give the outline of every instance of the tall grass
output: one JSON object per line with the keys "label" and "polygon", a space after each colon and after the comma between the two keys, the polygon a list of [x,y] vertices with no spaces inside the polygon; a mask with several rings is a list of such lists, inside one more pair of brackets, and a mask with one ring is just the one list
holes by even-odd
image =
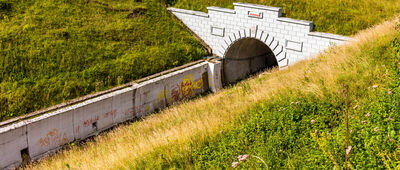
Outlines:
{"label": "tall grass", "polygon": [[[201,45],[177,22],[169,16],[162,4],[151,0],[140,2],[125,0],[114,1],[106,0],[89,1],[75,0],[0,0],[0,121],[21,115],[93,92],[102,90],[193,61],[198,59],[205,54]],[[137,8],[144,8],[148,11],[135,18],[128,18],[128,14]]]}
{"label": "tall grass", "polygon": [[[299,19],[313,21],[315,25],[315,31],[327,32],[344,35],[352,35],[361,30],[365,29],[383,21],[400,13],[400,1],[396,0],[283,0],[243,0],[239,2],[243,2],[267,5],[269,6],[282,7],[285,17],[289,17]],[[233,8],[232,2],[238,2],[238,0],[177,0],[175,6],[175,7],[196,10],[200,10],[206,12],[206,7],[211,6],[218,6],[222,7]]]}
{"label": "tall grass", "polygon": [[[125,0],[114,1],[110,0],[65,0],[61,1],[51,0],[0,0],[0,121],[19,116],[46,107],[50,106],[84,95],[109,88],[195,60],[206,54],[199,43],[175,21],[169,16],[161,3],[165,3],[177,7],[205,11],[207,6],[212,5],[226,7],[232,7],[232,0],[196,0],[192,1],[182,0],[175,1],[167,0],[158,1],[154,0],[145,0],[141,1]],[[277,0],[268,1],[260,0],[247,0],[246,2],[282,7],[285,15],[289,17],[314,21],[316,25],[316,30],[346,35],[351,35],[384,19],[394,15],[400,11],[400,2],[396,0],[345,0],[291,0],[287,1]],[[128,14],[138,8],[145,8],[149,10],[139,18],[128,18]]]}
{"label": "tall grass", "polygon": [[[135,169],[145,168],[158,169],[178,167],[193,168],[220,168],[229,166],[238,154],[249,153],[259,154],[259,151],[279,151],[290,152],[286,156],[278,155],[273,160],[274,155],[261,154],[268,164],[277,163],[275,167],[281,167],[292,168],[303,163],[301,158],[313,157],[318,160],[305,165],[327,165],[322,167],[344,167],[339,155],[343,155],[343,124],[342,120],[344,110],[342,93],[344,84],[349,95],[345,97],[351,101],[350,106],[366,107],[365,103],[368,97],[379,105],[379,100],[373,100],[377,93],[372,86],[378,84],[380,91],[386,91],[391,84],[397,80],[394,70],[387,64],[398,62],[390,53],[393,48],[388,45],[398,34],[395,30],[395,21],[390,21],[358,34],[353,41],[344,46],[333,48],[319,57],[308,61],[303,61],[283,71],[278,72],[274,70],[257,78],[246,81],[217,93],[169,108],[158,114],[147,117],[141,121],[117,128],[111,132],[100,136],[82,146],[71,148],[29,167],[33,169],[91,169],[95,168],[110,169],[130,168]],[[335,131],[329,137],[311,135],[310,129],[315,130],[321,135],[325,134],[325,130]],[[307,122],[311,119],[317,119],[317,127],[313,127]],[[354,121],[358,121],[359,115],[364,113],[354,112]],[[288,142],[283,149],[279,139]],[[364,140],[373,140],[375,136],[366,136]],[[354,146],[362,144],[353,138]],[[334,108],[317,112],[318,108]],[[293,106],[292,101],[299,101],[298,106]],[[331,136],[336,143],[330,144]],[[302,146],[294,152],[288,151]],[[243,132],[256,132],[252,135]],[[256,162],[252,167],[259,167]],[[278,139],[271,142],[267,139]],[[352,161],[358,160],[353,156]],[[306,134],[299,139],[299,135]],[[281,138],[268,138],[272,136]],[[380,162],[381,166],[386,165]]]}

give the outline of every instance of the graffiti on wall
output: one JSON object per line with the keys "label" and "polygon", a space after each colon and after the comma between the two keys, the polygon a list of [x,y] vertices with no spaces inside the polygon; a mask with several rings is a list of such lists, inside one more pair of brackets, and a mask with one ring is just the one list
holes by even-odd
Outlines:
{"label": "graffiti on wall", "polygon": [[45,137],[40,138],[38,142],[42,147],[50,146],[51,144],[55,144],[59,146],[65,144],[69,142],[67,136],[68,135],[64,132],[65,133],[59,132],[60,131],[56,128],[53,129],[47,133]]}
{"label": "graffiti on wall", "polygon": [[179,85],[179,91],[180,95],[184,98],[189,98],[194,96],[195,95],[194,90],[199,89],[201,89],[203,86],[203,80],[201,77],[200,79],[195,81],[193,75],[189,74],[182,78]]}
{"label": "graffiti on wall", "polygon": [[115,109],[111,111],[104,114],[104,118],[112,117],[116,117],[117,113],[117,110]]}
{"label": "graffiti on wall", "polygon": [[188,74],[181,79],[178,84],[174,85],[171,89],[166,90],[162,90],[158,93],[157,98],[157,102],[158,106],[164,106],[170,103],[176,102],[184,99],[188,99],[194,96],[195,94],[195,90],[200,89],[203,87],[204,83],[202,78],[195,80],[193,75],[189,74]]}

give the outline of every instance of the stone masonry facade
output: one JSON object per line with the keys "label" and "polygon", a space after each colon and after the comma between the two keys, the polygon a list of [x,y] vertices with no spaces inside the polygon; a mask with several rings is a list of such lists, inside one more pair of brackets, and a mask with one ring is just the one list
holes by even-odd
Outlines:
{"label": "stone masonry facade", "polygon": [[313,23],[309,21],[299,20],[282,17],[282,10],[281,8],[245,3],[234,3],[234,10],[225,8],[215,7],[208,7],[208,13],[174,8],[167,8],[199,37],[207,44],[211,47],[213,55],[224,57],[229,47],[238,41],[244,38],[252,38],[257,39],[265,43],[273,52],[278,62],[279,68],[284,68],[297,62],[309,58],[334,45],[339,45],[350,39],[348,37],[332,34],[317,32],[313,32]]}

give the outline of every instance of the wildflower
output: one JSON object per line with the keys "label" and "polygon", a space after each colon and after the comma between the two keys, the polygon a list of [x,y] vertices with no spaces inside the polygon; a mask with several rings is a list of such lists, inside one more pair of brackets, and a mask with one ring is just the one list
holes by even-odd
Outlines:
{"label": "wildflower", "polygon": [[239,154],[238,159],[240,162],[246,161],[246,160],[248,157],[248,155],[240,155]]}
{"label": "wildflower", "polygon": [[352,146],[348,146],[348,148],[346,150],[346,155],[349,155],[352,149]]}
{"label": "wildflower", "polygon": [[389,116],[388,121],[394,120],[390,117]]}
{"label": "wildflower", "polygon": [[392,92],[389,88],[388,93],[389,95],[393,93]]}
{"label": "wildflower", "polygon": [[316,121],[315,120],[311,120],[311,124],[313,125]]}
{"label": "wildflower", "polygon": [[236,168],[238,166],[239,162],[233,162],[232,165],[233,168]]}
{"label": "wildflower", "polygon": [[379,86],[377,85],[373,85],[372,88],[375,89]]}
{"label": "wildflower", "polygon": [[365,116],[368,118],[369,116],[370,118],[370,113],[367,113]]}
{"label": "wildflower", "polygon": [[367,122],[365,120],[361,122],[364,124],[364,126]]}
{"label": "wildflower", "polygon": [[281,109],[284,111],[287,109],[285,108]]}
{"label": "wildflower", "polygon": [[378,132],[378,127],[374,128],[374,131],[377,132]]}
{"label": "wildflower", "polygon": [[291,102],[291,105],[295,104],[295,102]]}
{"label": "wildflower", "polygon": [[318,131],[316,130],[315,129],[314,134],[318,134]]}
{"label": "wildflower", "polygon": [[299,100],[298,102],[297,100],[296,104],[300,104]]}
{"label": "wildflower", "polygon": [[351,133],[354,131],[350,130],[350,134]]}

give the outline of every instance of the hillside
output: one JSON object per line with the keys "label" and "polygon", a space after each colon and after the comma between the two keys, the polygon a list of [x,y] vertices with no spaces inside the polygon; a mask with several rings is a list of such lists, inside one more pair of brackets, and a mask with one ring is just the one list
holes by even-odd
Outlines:
{"label": "hillside", "polygon": [[[15,117],[76,98],[88,94],[107,89],[198,59],[206,54],[199,43],[175,20],[170,17],[167,13],[164,5],[152,0],[135,1],[125,0],[114,1],[108,0],[94,0],[82,1],[76,0],[60,1],[30,0],[26,1],[8,0],[0,0],[0,121]],[[314,21],[317,31],[350,35],[392,16],[400,11],[400,2],[396,0],[383,0],[343,1],[323,0],[257,1],[248,2],[283,7],[284,16]],[[200,10],[205,10],[207,6],[212,5],[231,7],[231,0],[213,1],[204,0],[190,1],[183,0],[173,1],[163,1],[172,6]]]}
{"label": "hillside", "polygon": [[[274,70],[213,94],[169,108],[137,122],[120,127],[108,133],[99,136],[81,146],[72,145],[69,149],[29,167],[33,169],[92,169],[96,168],[117,169],[144,169],[191,168],[212,169],[229,168],[239,155],[246,154],[250,155],[247,161],[238,163],[239,168],[265,168],[280,169],[309,168],[342,169],[348,166],[355,169],[382,168],[398,168],[399,137],[400,109],[399,105],[400,93],[400,34],[396,27],[397,22],[390,21],[359,33],[354,40],[343,46],[333,48],[314,59],[300,62],[283,71]],[[251,156],[257,156],[265,161],[264,163]]]}
{"label": "hillside", "polygon": [[[205,55],[201,45],[180,25],[167,13],[163,5],[152,1],[136,2],[129,0],[112,1],[108,0],[87,1],[75,0],[64,1],[48,0],[30,0],[26,1],[10,0],[0,0],[0,121],[50,106],[97,91],[104,90],[119,85],[196,60]],[[128,14],[135,12],[136,17]]]}

